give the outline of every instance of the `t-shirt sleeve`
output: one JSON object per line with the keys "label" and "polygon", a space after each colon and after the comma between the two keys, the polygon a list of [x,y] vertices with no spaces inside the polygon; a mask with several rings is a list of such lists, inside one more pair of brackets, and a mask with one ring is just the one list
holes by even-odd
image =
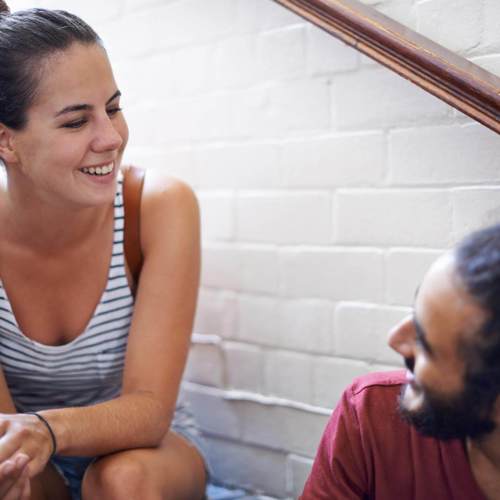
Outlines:
{"label": "t-shirt sleeve", "polygon": [[367,498],[367,490],[366,467],[362,445],[359,423],[355,408],[351,401],[352,392],[349,388],[344,393],[331,418],[323,434],[311,471],[300,500],[330,500],[335,499],[350,500]]}

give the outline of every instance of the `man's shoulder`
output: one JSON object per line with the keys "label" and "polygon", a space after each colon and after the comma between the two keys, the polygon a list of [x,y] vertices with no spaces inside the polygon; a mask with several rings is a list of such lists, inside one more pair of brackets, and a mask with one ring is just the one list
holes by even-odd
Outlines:
{"label": "man's shoulder", "polygon": [[352,395],[357,395],[368,390],[378,388],[392,388],[397,391],[399,391],[401,386],[406,383],[406,375],[404,370],[393,370],[395,371],[378,372],[367,374],[356,378],[349,387],[348,390]]}

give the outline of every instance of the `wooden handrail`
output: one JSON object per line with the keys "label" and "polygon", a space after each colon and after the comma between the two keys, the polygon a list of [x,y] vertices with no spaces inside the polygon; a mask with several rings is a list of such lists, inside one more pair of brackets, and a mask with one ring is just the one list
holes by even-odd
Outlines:
{"label": "wooden handrail", "polygon": [[274,0],[378,62],[382,64],[496,132],[500,134],[500,78],[438,44],[356,0]]}

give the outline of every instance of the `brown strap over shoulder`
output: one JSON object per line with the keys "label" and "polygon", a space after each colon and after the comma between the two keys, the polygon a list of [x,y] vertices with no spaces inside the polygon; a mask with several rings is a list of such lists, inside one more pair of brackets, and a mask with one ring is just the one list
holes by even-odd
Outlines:
{"label": "brown strap over shoulder", "polygon": [[124,250],[127,263],[134,281],[134,285],[137,286],[143,262],[140,237],[140,211],[142,191],[145,173],[144,170],[133,166],[128,166],[123,168],[124,176],[123,193],[125,217],[124,224]]}

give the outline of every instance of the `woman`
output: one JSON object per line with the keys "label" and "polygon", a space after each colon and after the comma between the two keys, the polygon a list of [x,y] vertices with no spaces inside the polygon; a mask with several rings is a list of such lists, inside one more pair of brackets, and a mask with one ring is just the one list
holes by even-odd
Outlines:
{"label": "woman", "polygon": [[0,192],[0,498],[8,500],[78,498],[80,485],[83,499],[202,499],[206,480],[205,465],[191,424],[176,402],[187,353],[195,308],[199,275],[199,228],[197,203],[191,190],[179,181],[146,176],[140,209],[140,245],[144,261],[136,284],[123,254],[123,217],[121,159],[129,134],[120,106],[120,94],[105,52],[96,33],[80,19],[66,12],[35,9],[10,14],[4,2],[0,0],[0,157],[5,166],[7,182]]}

